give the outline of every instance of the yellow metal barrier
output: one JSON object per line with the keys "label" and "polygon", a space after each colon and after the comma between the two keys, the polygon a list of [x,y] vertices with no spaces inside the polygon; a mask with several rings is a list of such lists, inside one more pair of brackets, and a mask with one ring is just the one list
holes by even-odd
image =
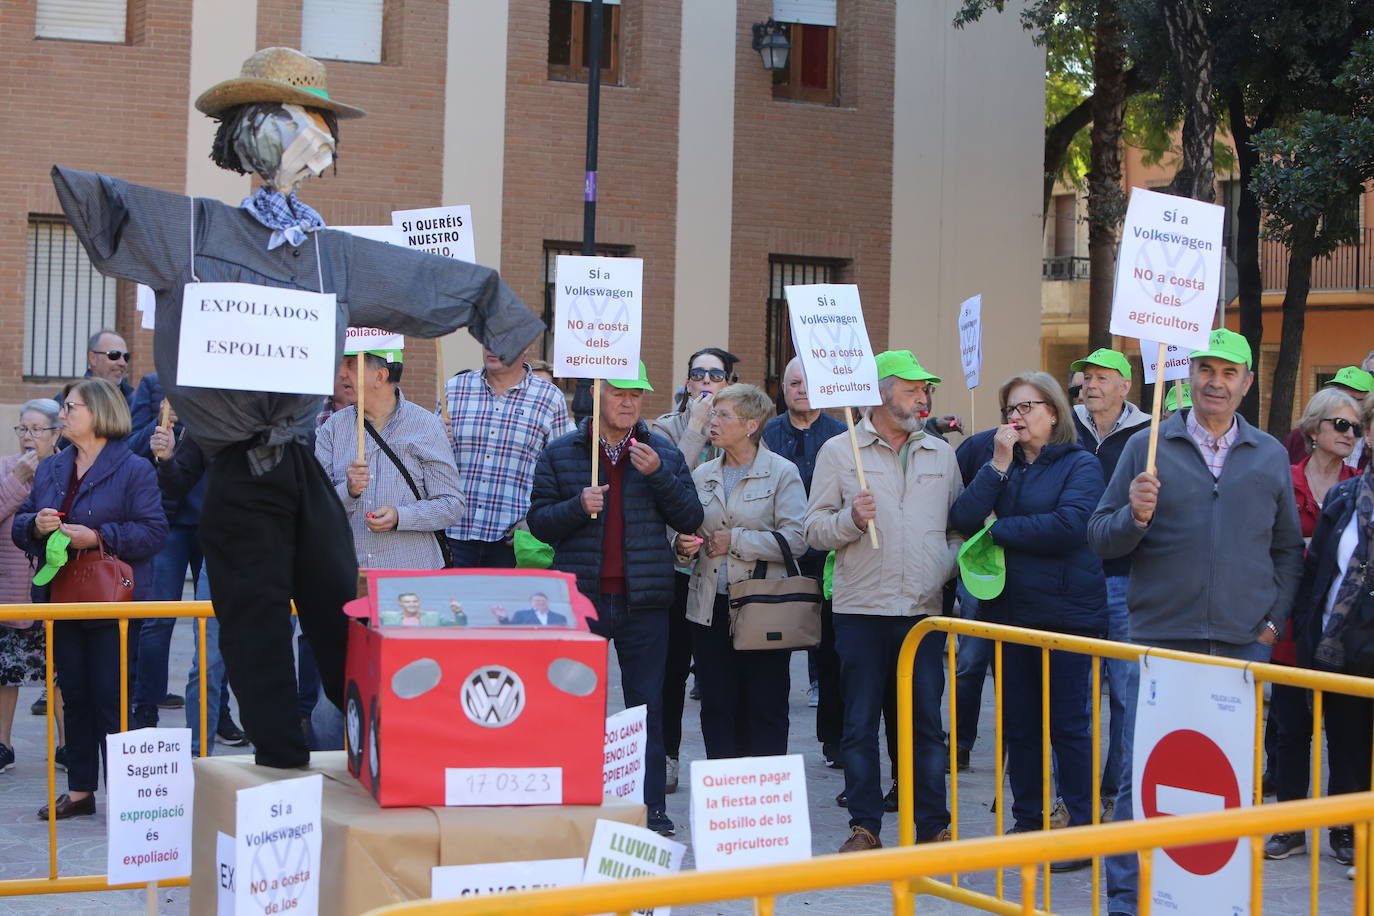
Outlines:
{"label": "yellow metal barrier", "polygon": [[[1091,680],[1093,825],[1100,823],[1101,661],[1104,657],[1136,662],[1144,655],[1247,670],[1253,679],[1256,696],[1256,737],[1253,768],[1255,807],[1262,804],[1264,683],[1280,684],[1313,691],[1313,762],[1311,770],[1311,797],[1321,797],[1322,699],[1325,692],[1374,699],[1374,679],[1163,649],[944,616],[925,617],[910,630],[899,653],[897,676],[898,773],[913,772],[913,669],[919,641],[932,632],[994,640],[995,729],[994,733],[996,836],[1003,837],[1003,822],[1002,649],[1005,642],[1042,649],[1041,712],[1043,831],[1049,831],[1053,798],[1050,783],[1049,653],[1054,649],[1092,656]],[[1036,842],[1059,853],[1039,860],[1044,870],[1042,910],[1051,911],[1050,862],[1070,858],[1092,858],[1092,913],[1099,913],[1101,894],[1101,856],[1111,851],[1084,845],[1078,853],[1066,856],[1056,842],[1066,831],[1035,834]],[[949,639],[946,646],[949,705],[949,751],[951,834],[959,840],[957,740],[956,640]],[[929,880],[921,892],[995,912],[1016,912],[1007,908],[1001,872],[997,875],[995,896],[960,888],[958,869],[947,882]],[[910,779],[898,779],[900,845],[914,845],[913,791]],[[1262,881],[1264,836],[1252,836],[1252,899],[1258,900]],[[1317,914],[1319,855],[1311,856],[1310,912]],[[1150,868],[1142,859],[1139,887],[1149,888]],[[1141,890],[1138,915],[1148,914],[1148,895]]]}
{"label": "yellow metal barrier", "polygon": [[[210,601],[151,601],[147,602],[0,605],[0,620],[42,620],[44,625],[46,662],[45,683],[48,697],[53,697],[54,678],[53,657],[54,621],[65,620],[116,619],[120,634],[120,728],[126,731],[128,726],[128,632],[130,619],[155,618],[197,618],[198,669],[204,685],[206,668],[206,621],[213,613]],[[56,777],[53,756],[55,745],[55,703],[49,703],[46,716],[49,868],[47,877],[0,880],[0,897],[52,893],[65,893],[144,888],[143,884],[109,886],[108,875],[58,876],[55,809]],[[205,756],[208,751],[206,689],[199,690],[200,755]],[[183,878],[160,881],[159,886],[187,886],[190,880]]]}
{"label": "yellow metal barrier", "polygon": [[[961,903],[980,906],[983,896],[947,887],[932,876],[1016,866],[1021,874],[1022,900],[994,902],[991,912],[1041,914],[1034,906],[1037,866],[1053,860],[1140,851],[1144,887],[1154,848],[1218,841],[1346,823],[1355,823],[1357,875],[1354,896],[1354,913],[1365,914],[1370,896],[1371,859],[1370,828],[1374,815],[1374,792],[1334,798],[1313,799],[1211,813],[1062,829],[1049,835],[1023,834],[947,843],[882,849],[860,854],[830,855],[779,865],[681,874],[471,898],[460,901],[416,901],[373,909],[367,916],[546,916],[628,912],[660,906],[680,906],[754,898],[756,914],[772,914],[778,895],[881,883],[892,886],[894,913],[911,913],[913,893],[933,893]],[[1150,896],[1142,894],[1138,915],[1150,916]]]}

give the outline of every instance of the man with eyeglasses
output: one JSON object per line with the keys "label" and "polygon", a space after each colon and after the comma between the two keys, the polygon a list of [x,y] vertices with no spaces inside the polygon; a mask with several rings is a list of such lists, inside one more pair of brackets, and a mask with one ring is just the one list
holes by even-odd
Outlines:
{"label": "man with eyeglasses", "polygon": [[[1292,606],[1302,569],[1303,544],[1287,453],[1275,439],[1247,423],[1236,411],[1253,382],[1250,345],[1242,335],[1219,328],[1210,335],[1208,347],[1190,354],[1191,409],[1182,409],[1161,423],[1155,471],[1146,468],[1148,435],[1130,438],[1088,527],[1088,542],[1103,559],[1126,558],[1130,561],[1127,598],[1130,642],[1252,661],[1266,661]],[[1138,863],[1134,854],[1107,858],[1108,911],[1111,916],[1135,916]],[[1132,819],[1131,758],[1123,760],[1114,820]],[[1133,735],[1136,697],[1124,697],[1127,733]]]}

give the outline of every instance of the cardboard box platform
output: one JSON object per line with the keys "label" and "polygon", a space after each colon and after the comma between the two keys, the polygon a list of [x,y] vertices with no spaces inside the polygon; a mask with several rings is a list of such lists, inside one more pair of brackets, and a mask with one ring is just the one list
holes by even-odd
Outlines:
{"label": "cardboard box platform", "polygon": [[217,872],[215,858],[217,832],[234,834],[237,790],[318,772],[324,776],[323,805],[320,913],[324,916],[353,916],[386,904],[429,897],[431,867],[436,866],[586,856],[598,818],[645,827],[645,806],[607,797],[602,805],[569,806],[381,808],[348,770],[344,751],[314,753],[309,769],[285,770],[256,766],[248,754],[196,759],[193,864],[190,913],[216,913]]}

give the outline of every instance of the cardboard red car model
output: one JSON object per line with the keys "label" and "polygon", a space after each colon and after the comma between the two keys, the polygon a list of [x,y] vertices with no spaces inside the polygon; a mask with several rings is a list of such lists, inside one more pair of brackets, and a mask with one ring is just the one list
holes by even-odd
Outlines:
{"label": "cardboard red car model", "polygon": [[574,576],[550,570],[368,570],[368,594],[345,607],[351,617],[346,670],[345,734],[349,769],[383,806],[550,804],[601,804],[606,705],[607,640],[588,631],[586,618],[596,618],[592,603],[577,591]]}

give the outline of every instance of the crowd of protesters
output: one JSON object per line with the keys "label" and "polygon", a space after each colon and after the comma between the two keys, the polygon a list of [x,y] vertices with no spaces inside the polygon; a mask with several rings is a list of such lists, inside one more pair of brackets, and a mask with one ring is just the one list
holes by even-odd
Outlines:
{"label": "crowd of protesters", "polygon": [[[1159,425],[1156,467],[1146,467],[1150,417],[1131,403],[1132,364],[1121,352],[1102,348],[1072,364],[1068,391],[1046,372],[1019,372],[998,388],[1001,424],[948,445],[959,418],[934,416],[935,376],[907,349],[877,355],[881,403],[861,413],[854,430],[810,405],[799,362],[784,368],[777,400],[740,378],[738,357],[716,346],[691,354],[671,412],[649,422],[641,415],[649,372],[601,385],[599,420],[576,423],[545,365],[506,364],[487,350],[481,367],[449,378],[437,412],[403,396],[399,353],[344,358],[334,393],[322,400],[314,454],[347,523],[359,568],[512,567],[523,564],[521,543],[544,546],[543,565],[571,573],[599,613],[591,628],[615,643],[627,704],[648,707],[645,799],[651,828],[672,836],[663,798],[676,789],[688,669],[695,669],[705,750],[711,758],[787,753],[790,650],[739,650],[732,645],[731,584],[798,573],[825,583],[820,644],[813,651],[817,738],[826,765],[844,769],[851,830],[840,851],[873,849],[896,796],[880,784],[880,719],[895,734],[896,656],[904,636],[923,616],[953,613],[1016,626],[1356,674],[1374,674],[1374,624],[1365,577],[1374,543],[1374,485],[1367,470],[1374,432],[1373,359],[1342,369],[1310,399],[1293,434],[1281,445],[1237,412],[1255,377],[1249,344],[1223,329],[1190,359],[1190,376]],[[59,531],[76,551],[101,545],[132,566],[134,600],[179,598],[189,573],[198,594],[213,597],[197,536],[208,460],[163,404],[155,372],[134,391],[124,378],[130,356],[120,336],[104,330],[89,341],[89,372],[54,398],[22,405],[16,454],[0,459],[0,503],[8,536],[0,547],[0,601],[47,601],[46,586],[30,584]],[[1002,664],[1012,832],[1130,817],[1136,666],[1109,661],[1110,725],[1100,804],[1093,797],[1089,657],[1006,645]],[[59,760],[68,770],[68,791],[56,801],[58,818],[94,813],[102,738],[119,727],[117,631],[111,621],[70,621],[55,628]],[[914,663],[914,771],[893,777],[913,781],[917,842],[948,839],[943,636],[923,639]],[[1268,718],[1266,782],[1282,800],[1304,797],[1310,782],[1311,711],[1305,691],[1275,686]],[[1324,708],[1332,794],[1368,787],[1371,743],[1369,702],[1329,695]],[[14,765],[11,736],[19,685],[42,680],[43,629],[20,620],[0,629],[0,772]],[[132,723],[155,726],[167,696],[170,619],[130,626]],[[979,640],[964,640],[959,651],[958,768],[968,765],[989,653]],[[207,670],[189,672],[212,706],[208,743],[239,731],[229,717],[229,685],[213,628]],[[296,667],[270,676],[296,685],[303,729],[324,688],[302,640]],[[1135,857],[1107,860],[1108,912],[1135,913]],[[1047,679],[1056,814],[1043,810],[1041,683]],[[996,589],[960,577],[961,553],[996,561]],[[1307,849],[1304,833],[1271,836],[1264,853],[1280,859]],[[1355,853],[1349,826],[1330,831],[1332,855],[1349,866]],[[359,457],[358,394],[366,432]]]}

